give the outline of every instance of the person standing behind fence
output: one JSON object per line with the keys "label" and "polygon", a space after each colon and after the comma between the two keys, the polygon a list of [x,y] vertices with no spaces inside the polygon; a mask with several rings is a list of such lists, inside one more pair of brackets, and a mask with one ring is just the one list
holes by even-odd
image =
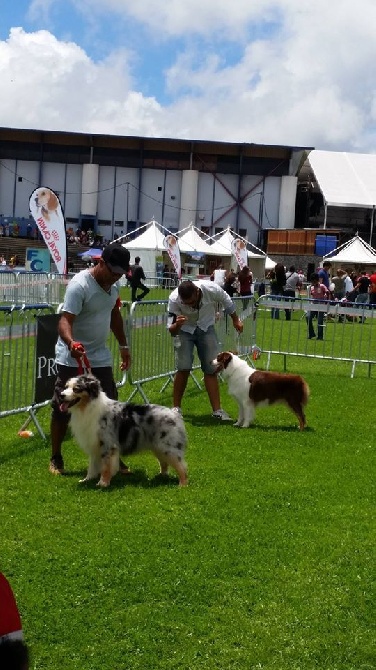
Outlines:
{"label": "person standing behind fence", "polygon": [[[273,271],[271,271],[270,276],[271,281],[270,284],[270,294],[273,296],[280,296],[284,295],[284,291],[286,283],[286,277],[285,268],[282,263],[277,263]],[[279,308],[272,308],[271,313],[271,319],[279,319]]]}
{"label": "person standing behind fence", "polygon": [[[320,281],[319,273],[313,273],[311,276],[311,284],[308,295],[309,299],[319,302],[323,302],[329,298],[329,290],[324,283]],[[317,317],[318,324],[317,327],[317,340],[323,340],[323,336],[324,328],[323,324],[324,316],[324,312],[312,309],[313,305],[310,305],[310,310],[307,315],[308,331],[308,339],[314,339],[316,336],[313,326],[313,318]]]}
{"label": "person standing behind fence", "polygon": [[224,283],[223,288],[226,293],[232,298],[237,291],[238,285],[237,278],[235,273],[233,270],[229,270],[226,274],[225,282]]}
{"label": "person standing behind fence", "polygon": [[[131,298],[132,302],[140,301],[149,293],[150,289],[142,283],[146,278],[144,271],[140,263],[140,257],[136,256],[135,259],[135,264],[132,269],[132,274],[130,279],[131,291]],[[137,289],[140,289],[142,292],[137,295]]]}
{"label": "person standing behind fence", "polygon": [[364,304],[368,302],[369,296],[369,289],[371,282],[365,270],[363,270],[358,278],[355,286],[358,292],[356,299],[356,303]]}
{"label": "person standing behind fence", "polygon": [[372,307],[373,310],[376,306],[376,272],[375,272],[370,275],[369,280],[370,278],[369,295],[369,303]]}
{"label": "person standing behind fence", "polygon": [[[105,346],[111,330],[119,344],[122,371],[129,369],[131,362],[123,321],[120,311],[119,282],[122,275],[129,270],[129,251],[120,245],[112,244],[104,248],[97,265],[81,271],[72,278],[67,287],[58,327],[58,338],[56,346],[56,358],[57,376],[52,404],[51,431],[52,454],[49,469],[52,474],[64,474],[64,464],[61,451],[62,443],[66,434],[69,418],[69,414],[60,410],[62,399],[61,394],[68,379],[78,375],[78,365],[86,354],[92,372],[100,381],[103,391],[112,399],[117,399],[117,390],[113,375],[111,351]],[[121,462],[121,472],[127,472],[127,468]]]}
{"label": "person standing behind fence", "polygon": [[357,279],[355,287],[358,293],[355,299],[356,306],[358,307],[363,306],[362,314],[359,318],[359,322],[363,324],[366,320],[366,317],[364,315],[364,310],[365,306],[369,301],[369,288],[371,284],[369,277],[364,269]]}
{"label": "person standing behind fence", "polygon": [[324,261],[322,266],[318,271],[319,278],[321,281],[329,291],[330,281],[330,274],[331,262],[327,261]]}
{"label": "person standing behind fence", "polygon": [[344,271],[344,276],[343,276],[345,287],[345,297],[348,298],[348,295],[354,290],[354,286],[352,280],[350,276],[350,272],[348,271]]}
{"label": "person standing behind fence", "polygon": [[[288,297],[295,298],[296,296],[296,290],[300,290],[302,288],[302,284],[300,276],[296,271],[295,266],[291,265],[289,270],[286,274],[286,282],[284,290],[284,295]],[[286,319],[287,321],[291,320],[292,312],[289,308],[285,310]]]}
{"label": "person standing behind fence", "polygon": [[212,416],[218,420],[227,421],[231,420],[227,413],[221,408],[218,378],[214,370],[212,362],[219,352],[217,336],[214,327],[218,305],[231,317],[234,327],[240,334],[243,329],[243,325],[236,313],[234,303],[226,292],[213,281],[195,281],[185,280],[169,295],[168,310],[168,328],[172,336],[175,348],[177,372],[174,379],[173,394],[174,411],[181,413],[181,403],[193,363],[194,346],[196,347],[202,370],[204,374],[204,383],[212,408]]}
{"label": "person standing behind fence", "polygon": [[248,266],[244,266],[239,272],[238,275],[239,293],[242,298],[244,298],[242,302],[243,308],[245,310],[249,303],[249,298],[253,297],[253,275]]}
{"label": "person standing behind fence", "polygon": [[332,277],[332,282],[334,285],[333,294],[334,300],[340,300],[345,297],[346,290],[345,289],[345,282],[344,277],[345,273],[343,269],[337,268],[336,275]]}

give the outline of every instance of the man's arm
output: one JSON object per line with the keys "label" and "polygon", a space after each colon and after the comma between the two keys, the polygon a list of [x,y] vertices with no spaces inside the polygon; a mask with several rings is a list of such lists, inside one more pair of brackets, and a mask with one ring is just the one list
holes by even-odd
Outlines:
{"label": "man's arm", "polygon": [[122,370],[126,370],[130,367],[131,361],[130,353],[124,329],[123,319],[121,315],[118,303],[117,302],[112,310],[111,315],[110,328],[118,342],[119,346],[119,349],[122,361],[121,366],[120,366]]}
{"label": "man's arm", "polygon": [[69,312],[63,312],[60,317],[58,324],[58,333],[60,337],[66,345],[72,357],[78,360],[85,354],[85,349],[83,344],[75,342],[73,338],[73,325],[76,315]]}
{"label": "man's arm", "polygon": [[239,317],[238,316],[235,311],[234,312],[230,314],[230,316],[232,320],[234,328],[240,333],[243,332],[243,324]]}

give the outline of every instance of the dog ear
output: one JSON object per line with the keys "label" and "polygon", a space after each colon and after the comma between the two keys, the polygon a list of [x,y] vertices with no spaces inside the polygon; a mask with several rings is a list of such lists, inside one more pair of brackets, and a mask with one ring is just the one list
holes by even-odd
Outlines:
{"label": "dog ear", "polygon": [[225,369],[226,368],[228,363],[231,361],[232,357],[232,353],[230,352],[224,352],[223,354],[223,358],[222,358]]}
{"label": "dog ear", "polygon": [[89,397],[93,398],[97,398],[98,397],[101,390],[101,386],[100,383],[97,378],[92,375],[87,375],[85,379],[85,389],[88,393]]}
{"label": "dog ear", "polygon": [[57,196],[50,190],[49,189],[49,194],[48,205],[47,205],[49,210],[56,210],[58,206],[59,202]]}

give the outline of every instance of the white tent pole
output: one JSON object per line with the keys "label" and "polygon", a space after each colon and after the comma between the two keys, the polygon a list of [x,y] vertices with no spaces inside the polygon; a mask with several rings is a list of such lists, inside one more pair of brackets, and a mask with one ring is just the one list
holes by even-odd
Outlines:
{"label": "white tent pole", "polygon": [[374,222],[375,204],[372,208],[371,221],[370,232],[370,236],[369,243],[372,247],[372,242],[373,230]]}
{"label": "white tent pole", "polygon": [[324,221],[323,228],[326,229],[327,217],[327,203],[328,202],[324,201]]}

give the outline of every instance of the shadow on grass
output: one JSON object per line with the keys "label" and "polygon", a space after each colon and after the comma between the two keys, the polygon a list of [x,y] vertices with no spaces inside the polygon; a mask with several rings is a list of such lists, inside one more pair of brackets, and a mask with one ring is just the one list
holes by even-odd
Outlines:
{"label": "shadow on grass", "polygon": [[[184,412],[183,418],[193,426],[205,426],[210,427],[217,426],[222,427],[226,426],[238,430],[253,430],[257,429],[266,432],[276,431],[279,432],[300,432],[298,425],[285,426],[277,425],[262,425],[257,422],[252,424],[246,429],[244,429],[234,425],[236,420],[228,421],[220,421],[215,419],[209,415],[207,416],[198,416]],[[314,432],[314,429],[308,426],[301,432]]]}
{"label": "shadow on grass", "polygon": [[212,417],[211,415],[199,416],[196,414],[190,414],[186,412],[183,412],[183,418],[185,422],[188,422],[194,426],[205,426],[210,427],[219,426],[223,426],[228,425],[226,426],[232,427],[236,420],[235,418],[230,421],[221,421]]}
{"label": "shadow on grass", "polygon": [[[36,453],[46,449],[46,442],[37,441],[38,437],[36,436],[37,439],[30,438],[26,440],[23,438],[17,438],[19,441],[16,449],[10,453],[0,455],[0,465],[22,458],[27,455],[31,453]],[[18,446],[21,442],[23,446]]]}
{"label": "shadow on grass", "polygon": [[249,427],[252,429],[257,429],[263,432],[289,432],[294,433],[299,432],[297,433],[315,432],[314,428],[307,426],[302,432],[297,425],[293,426],[268,425],[254,424]]}
{"label": "shadow on grass", "polygon": [[[109,487],[101,489],[104,491],[108,491],[122,489],[131,486],[134,488],[142,488],[146,489],[162,487],[177,487],[179,482],[178,477],[172,475],[164,475],[158,474],[150,479],[144,470],[140,469],[130,470],[129,474],[124,475],[119,473],[112,479]],[[77,482],[77,489],[86,490],[100,489],[96,486],[99,478],[86,482]],[[81,471],[75,472],[71,471],[68,473],[66,472],[64,476],[75,476],[82,479],[85,475],[85,473]]]}

